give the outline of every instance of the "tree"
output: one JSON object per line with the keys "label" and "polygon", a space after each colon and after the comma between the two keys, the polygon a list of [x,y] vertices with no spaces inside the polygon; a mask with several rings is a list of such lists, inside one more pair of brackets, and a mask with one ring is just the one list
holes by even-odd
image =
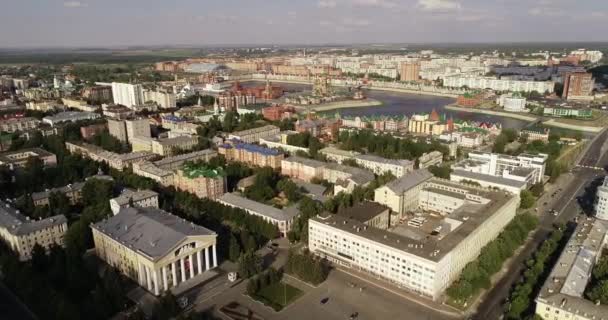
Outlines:
{"label": "tree", "polygon": [[155,317],[160,320],[169,319],[175,317],[180,311],[179,305],[178,305],[176,297],[168,290],[159,300],[157,305],[155,309]]}
{"label": "tree", "polygon": [[239,243],[235,236],[231,233],[230,237],[229,252],[229,260],[235,262],[237,262],[241,254],[241,248]]}
{"label": "tree", "polygon": [[530,191],[526,190],[522,190],[520,193],[520,208],[525,209],[526,209],[530,208],[534,206],[536,200],[532,193]]}
{"label": "tree", "polygon": [[432,173],[435,177],[437,177],[445,179],[450,179],[450,175],[452,171],[451,167],[449,165],[437,166],[433,165],[428,168],[428,171]]}
{"label": "tree", "polygon": [[536,197],[540,197],[544,191],[544,184],[541,182],[534,184],[530,189],[531,193]]}
{"label": "tree", "polygon": [[241,255],[239,259],[239,274],[244,278],[248,278],[252,276],[261,272],[262,270],[262,262],[263,264],[262,258],[253,252],[248,252]]}

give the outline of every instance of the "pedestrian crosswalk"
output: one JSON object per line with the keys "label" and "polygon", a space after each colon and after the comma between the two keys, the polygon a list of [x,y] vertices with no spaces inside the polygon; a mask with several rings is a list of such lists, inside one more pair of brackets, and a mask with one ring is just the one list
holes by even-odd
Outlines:
{"label": "pedestrian crosswalk", "polygon": [[577,167],[584,168],[586,168],[591,169],[604,171],[605,169],[600,167],[590,166],[581,165],[577,165]]}

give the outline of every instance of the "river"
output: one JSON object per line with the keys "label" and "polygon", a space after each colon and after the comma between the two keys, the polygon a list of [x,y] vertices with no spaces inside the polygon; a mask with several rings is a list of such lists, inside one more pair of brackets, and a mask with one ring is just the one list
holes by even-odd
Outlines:
{"label": "river", "polygon": [[[445,106],[456,101],[452,98],[411,94],[396,92],[373,90],[365,90],[365,94],[370,98],[380,101],[384,104],[379,106],[340,109],[333,111],[327,111],[328,114],[334,114],[338,111],[341,116],[372,116],[385,115],[390,116],[403,115],[410,116],[417,113],[429,113],[434,109],[441,115],[445,114],[447,118],[451,117],[462,120],[495,123],[500,123],[503,128],[510,128],[521,129],[530,123],[525,121],[516,119],[497,116],[446,110]],[[311,85],[276,83],[289,92],[303,92],[311,90]],[[263,85],[263,82],[246,82],[244,86]]]}

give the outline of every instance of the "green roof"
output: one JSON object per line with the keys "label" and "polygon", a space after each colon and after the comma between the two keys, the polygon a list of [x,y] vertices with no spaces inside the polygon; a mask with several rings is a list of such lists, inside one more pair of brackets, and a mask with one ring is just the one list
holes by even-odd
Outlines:
{"label": "green roof", "polygon": [[224,171],[223,168],[219,167],[215,168],[209,166],[203,165],[187,164],[182,167],[182,171],[187,178],[194,179],[201,177],[212,178],[222,177],[226,175]]}

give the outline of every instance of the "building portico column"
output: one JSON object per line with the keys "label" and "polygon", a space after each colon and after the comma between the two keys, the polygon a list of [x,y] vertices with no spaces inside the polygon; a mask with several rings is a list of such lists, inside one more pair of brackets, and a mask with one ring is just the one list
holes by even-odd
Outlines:
{"label": "building portico column", "polygon": [[173,279],[173,286],[177,286],[178,284],[177,272],[175,271],[177,270],[176,261],[172,261],[174,262],[171,262],[172,275]]}
{"label": "building portico column", "polygon": [[209,247],[206,247],[205,250],[205,262],[206,270],[212,269],[211,268],[209,258]]}
{"label": "building portico column", "polygon": [[163,285],[164,291],[166,291],[168,290],[167,275],[167,266],[163,266],[162,269],[162,273]]}
{"label": "building portico column", "polygon": [[194,268],[193,261],[194,255],[192,254],[188,256],[189,265],[190,277],[191,278],[195,277],[194,276]]}
{"label": "building portico column", "polygon": [[138,263],[138,274],[139,284],[142,286],[144,286],[146,281],[145,276],[145,272],[141,263]]}
{"label": "building portico column", "polygon": [[203,273],[202,262],[201,254],[201,250],[200,250],[196,252],[197,260],[198,274],[202,274]]}
{"label": "building portico column", "polygon": [[218,262],[217,260],[216,249],[216,245],[213,245],[213,267],[217,267]]}
{"label": "building portico column", "polygon": [[185,266],[184,259],[182,258],[180,258],[180,267],[182,282],[185,282],[186,280]]}
{"label": "building portico column", "polygon": [[159,296],[159,285],[158,274],[158,270],[154,269],[156,270],[153,270],[154,290],[155,295]]}
{"label": "building portico column", "polygon": [[151,277],[147,266],[144,266],[144,268],[146,276],[146,281],[148,291],[154,289],[152,288]]}

